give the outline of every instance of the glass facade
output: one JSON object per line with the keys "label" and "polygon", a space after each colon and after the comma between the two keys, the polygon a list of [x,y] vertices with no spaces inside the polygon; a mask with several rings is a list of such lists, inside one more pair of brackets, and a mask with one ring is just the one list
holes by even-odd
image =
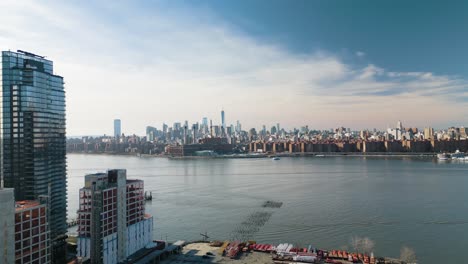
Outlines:
{"label": "glass facade", "polygon": [[63,78],[53,74],[53,62],[33,54],[21,51],[15,52],[3,51],[1,56],[0,83],[1,95],[0,128],[1,160],[0,165],[5,187],[15,188],[15,200],[37,200],[39,195],[50,195],[50,215],[49,219],[52,239],[65,234],[67,230],[66,219],[67,196],[66,191],[66,180],[65,95]]}
{"label": "glass facade", "polygon": [[116,138],[120,138],[121,134],[121,120],[119,119],[115,119],[114,122],[114,137]]}

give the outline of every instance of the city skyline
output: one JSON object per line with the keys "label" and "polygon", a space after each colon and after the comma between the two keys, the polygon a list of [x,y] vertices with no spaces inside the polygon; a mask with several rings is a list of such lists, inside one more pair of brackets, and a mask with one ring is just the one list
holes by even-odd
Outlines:
{"label": "city skyline", "polygon": [[[291,128],[306,124],[317,129],[327,129],[338,126],[362,128],[383,128],[397,120],[422,128],[427,126],[438,127],[461,126],[468,123],[468,91],[466,68],[462,61],[466,38],[446,28],[460,28],[468,19],[459,10],[465,10],[462,3],[442,8],[434,4],[397,2],[380,6],[364,1],[355,6],[359,12],[352,13],[342,5],[337,9],[334,0],[326,4],[299,2],[295,6],[257,1],[250,6],[244,3],[217,3],[201,1],[192,2],[95,4],[87,7],[71,3],[26,1],[20,3],[7,1],[0,4],[2,11],[0,31],[1,50],[25,50],[52,58],[63,76],[67,76],[67,136],[112,134],[112,119],[122,119],[123,132],[130,134],[143,134],[146,126],[177,120],[199,120],[204,116],[217,118],[222,107],[227,113],[226,124],[233,124],[240,119],[244,128],[280,123],[282,127]],[[257,15],[249,9],[269,8],[268,15]],[[34,34],[25,34],[31,27],[36,29]],[[400,22],[394,22],[394,16],[402,17]],[[300,23],[290,21],[294,15]],[[445,43],[458,43],[457,48]],[[373,26],[365,21],[376,21]],[[183,43],[191,43],[189,48]]]}
{"label": "city skyline", "polygon": [[[363,128],[355,127],[346,127],[339,124],[333,127],[323,128],[312,127],[307,124],[298,125],[291,127],[287,127],[281,126],[280,128],[281,123],[264,124],[260,122],[252,127],[244,127],[238,131],[248,131],[253,128],[258,132],[264,129],[269,132],[275,127],[275,132],[283,129],[284,131],[289,132],[307,127],[308,130],[326,131],[333,130],[340,128],[345,128],[355,132],[358,131],[385,131],[389,129],[402,127],[406,129],[410,129],[415,128],[423,130],[427,128],[435,130],[439,130],[443,131],[453,127],[464,128],[468,126],[464,125],[458,125],[454,124],[446,127],[435,127],[430,124],[418,127],[411,124],[407,124],[401,120],[395,120],[397,121],[387,122],[386,127],[367,127]],[[182,123],[187,122],[189,130],[194,125],[211,127],[208,121],[215,127],[223,128],[222,119],[219,120],[203,117],[198,120],[193,121],[187,120],[176,120],[173,122],[164,122],[160,124],[148,124],[145,128],[148,135],[148,128],[156,129],[164,132],[164,127],[169,128],[178,128],[175,126],[180,126],[182,129]],[[109,136],[113,135],[116,138],[115,127],[115,121],[119,120],[119,130],[122,134],[127,136],[131,135],[144,136],[146,132],[136,133],[126,133],[125,128],[125,123],[122,130],[121,124],[119,119],[114,119],[114,133],[105,133],[90,135],[68,135],[67,138],[76,138],[88,136],[94,137]],[[237,130],[237,126],[243,124],[241,120],[232,120],[232,122],[226,122],[226,127],[233,127],[236,132]],[[221,114],[226,111],[221,110]]]}

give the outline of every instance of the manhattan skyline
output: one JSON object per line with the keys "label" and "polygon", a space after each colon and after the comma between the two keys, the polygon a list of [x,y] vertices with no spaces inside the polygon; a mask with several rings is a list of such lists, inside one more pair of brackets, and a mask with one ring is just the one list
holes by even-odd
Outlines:
{"label": "manhattan skyline", "polygon": [[356,128],[384,128],[398,120],[415,127],[441,127],[468,125],[468,77],[465,64],[467,37],[457,33],[468,22],[462,11],[467,9],[466,3],[455,3],[445,6],[419,1],[408,3],[401,1],[376,5],[369,1],[338,5],[336,1],[296,2],[292,4],[273,1],[233,2],[195,1],[191,2],[125,3],[100,3],[85,7],[75,3],[20,1],[0,2],[1,15],[0,36],[2,50],[24,50],[51,58],[66,80],[67,102],[67,136],[111,134],[113,118],[122,119],[123,132],[142,135],[146,126],[185,120],[198,121],[205,116],[220,124],[220,109],[225,108],[227,126],[241,120],[244,129],[279,123],[289,129],[305,125],[319,129],[327,129],[340,126]]}

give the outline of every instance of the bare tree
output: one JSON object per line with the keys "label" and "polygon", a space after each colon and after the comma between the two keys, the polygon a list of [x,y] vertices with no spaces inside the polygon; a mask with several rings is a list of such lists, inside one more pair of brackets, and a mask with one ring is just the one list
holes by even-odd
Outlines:
{"label": "bare tree", "polygon": [[350,241],[351,247],[353,249],[358,253],[365,253],[369,254],[373,251],[375,244],[375,242],[369,238],[367,237],[361,238],[363,237],[353,236]]}
{"label": "bare tree", "polygon": [[414,250],[408,247],[404,246],[402,248],[400,252],[400,258],[403,262],[408,263],[417,263],[417,259]]}
{"label": "bare tree", "polygon": [[350,241],[351,245],[351,249],[352,248],[357,252],[359,253],[361,251],[362,247],[362,243],[363,239],[357,236],[353,236],[353,238],[352,236]]}
{"label": "bare tree", "polygon": [[362,251],[365,253],[369,254],[373,251],[375,244],[375,242],[369,238],[368,237],[364,237],[366,238],[363,238],[361,243],[362,245]]}

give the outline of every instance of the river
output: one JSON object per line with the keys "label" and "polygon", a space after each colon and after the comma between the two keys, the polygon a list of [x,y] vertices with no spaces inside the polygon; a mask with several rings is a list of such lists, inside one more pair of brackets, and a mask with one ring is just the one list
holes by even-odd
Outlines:
{"label": "river", "polygon": [[[144,158],[125,156],[68,154],[68,218],[75,218],[78,205],[78,191],[84,184],[84,174],[115,168],[127,169],[127,177],[145,180],[145,190],[153,192],[153,200],[146,204],[147,213],[152,214],[155,220],[155,239],[182,240],[201,239],[200,233],[207,232],[211,239],[221,240],[240,237],[240,233],[259,242],[275,243],[286,242],[329,249],[350,249],[350,239],[354,236],[367,237],[375,242],[374,253],[379,256],[399,257],[401,246],[407,246],[415,250],[420,263],[465,263],[464,251],[468,246],[468,162],[438,162],[432,159],[409,157],[404,158],[336,157],[305,157],[283,158],[277,161],[265,158],[253,159],[198,159],[176,160],[161,158]],[[265,224],[254,227],[245,225],[259,212],[267,214]],[[263,203],[269,200],[284,203],[280,208],[263,208]]]}

